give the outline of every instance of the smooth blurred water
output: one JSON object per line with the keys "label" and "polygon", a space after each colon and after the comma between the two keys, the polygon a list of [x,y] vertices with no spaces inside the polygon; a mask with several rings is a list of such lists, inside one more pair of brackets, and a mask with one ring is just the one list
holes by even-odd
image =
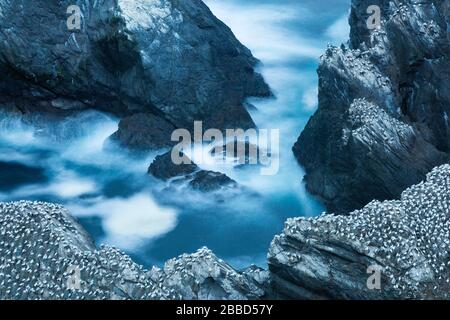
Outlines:
{"label": "smooth blurred water", "polygon": [[241,184],[259,195],[224,196],[225,201],[217,201],[211,196],[188,192],[164,191],[164,184],[146,175],[147,168],[156,153],[143,160],[103,149],[103,141],[117,129],[117,120],[95,112],[88,123],[83,120],[84,133],[75,139],[64,143],[52,143],[31,134],[29,128],[0,126],[0,201],[26,199],[52,201],[66,205],[94,237],[97,243],[108,243],[123,249],[146,266],[157,264],[183,253],[192,252],[205,245],[238,268],[254,263],[264,266],[268,247],[273,236],[281,232],[285,221],[289,217],[318,215],[324,208],[305,192],[302,182],[303,172],[294,159],[291,148],[317,106],[317,78],[316,71],[319,55],[325,50],[328,43],[339,44],[348,38],[347,16],[350,0],[269,0],[263,1],[209,0],[205,1],[217,16],[230,26],[237,36],[262,62],[260,70],[275,93],[276,99],[251,99],[250,101],[257,109],[250,112],[259,128],[280,130],[280,172],[274,176],[263,176],[254,170],[235,170],[225,167],[205,166],[205,168],[223,171]]}

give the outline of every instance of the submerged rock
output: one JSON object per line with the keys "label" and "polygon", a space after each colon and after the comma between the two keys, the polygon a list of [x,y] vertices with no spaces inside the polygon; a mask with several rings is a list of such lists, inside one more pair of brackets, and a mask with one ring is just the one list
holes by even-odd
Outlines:
{"label": "submerged rock", "polygon": [[185,155],[182,155],[183,163],[178,165],[175,164],[172,160],[172,150],[161,155],[158,155],[151,164],[149,168],[148,173],[157,178],[166,181],[177,177],[181,177],[193,174],[201,169],[194,163]]}
{"label": "submerged rock", "polygon": [[[271,94],[261,75],[255,72],[257,61],[248,49],[239,42],[228,27],[215,17],[201,0],[176,1],[172,0],[109,0],[93,2],[84,0],[51,2],[46,0],[26,0],[22,1],[0,1],[0,50],[2,54],[0,58],[0,95],[3,101],[13,101],[22,112],[41,113],[45,115],[72,113],[91,108],[111,113],[124,119],[114,137],[121,144],[145,149],[165,145],[162,141],[170,141],[170,127],[190,128],[195,120],[202,120],[217,128],[222,129],[239,124],[241,128],[255,126],[243,104],[247,96],[266,96]],[[67,26],[67,10],[70,5],[78,5],[82,15],[80,30],[69,30]],[[152,124],[158,121],[158,126],[144,124],[147,120]]]}
{"label": "submerged rock", "polygon": [[266,150],[262,149],[257,145],[246,141],[237,140],[235,141],[228,142],[218,147],[213,147],[210,152],[210,155],[219,161],[224,162],[229,161],[233,161],[237,168],[241,168],[250,165],[259,165],[262,163],[267,163],[270,156]]}
{"label": "submerged rock", "polygon": [[237,183],[226,175],[222,173],[204,170],[200,170],[200,171],[196,173],[194,177],[189,183],[189,184],[193,189],[205,192],[208,192],[220,190],[223,188],[231,188],[238,187]]}
{"label": "submerged rock", "polygon": [[398,198],[405,188],[421,181],[432,168],[449,161],[450,157],[450,90],[448,85],[450,81],[449,1],[380,1],[382,16],[381,27],[368,31],[366,22],[369,16],[366,11],[371,2],[363,0],[353,0],[350,20],[351,28],[350,49],[344,46],[340,48],[330,47],[321,58],[319,69],[319,108],[307,125],[293,149],[298,160],[306,169],[306,181],[308,190],[317,195],[324,201],[330,211],[345,212],[361,207],[374,199],[382,200]]}
{"label": "submerged rock", "polygon": [[157,156],[150,166],[148,172],[153,176],[161,180],[167,181],[172,180],[171,182],[178,183],[187,183],[192,189],[204,192],[215,192],[225,189],[233,189],[238,187],[238,184],[233,180],[224,174],[217,172],[205,170],[202,170],[185,155],[183,153],[183,163],[179,164],[175,164],[172,160],[172,150],[162,155]]}

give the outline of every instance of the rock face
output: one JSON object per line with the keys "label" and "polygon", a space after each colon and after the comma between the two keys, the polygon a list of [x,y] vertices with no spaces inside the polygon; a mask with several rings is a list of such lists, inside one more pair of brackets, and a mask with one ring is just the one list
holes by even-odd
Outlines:
{"label": "rock face", "polygon": [[[302,218],[292,219],[287,222],[284,233],[273,240],[268,257],[271,273],[271,279],[274,291],[285,297],[297,299],[391,299],[399,298],[450,299],[450,165],[445,165],[428,174],[427,180],[403,192],[399,201],[372,202],[364,208],[353,212],[348,216],[325,215],[318,218]],[[381,270],[381,290],[370,290],[366,283],[374,270]]]}
{"label": "rock face", "polygon": [[268,275],[267,271],[254,268],[242,272],[238,272],[215,256],[212,252],[204,248],[191,255],[185,255],[167,262],[163,269],[154,268],[148,272],[136,264],[125,254],[113,248],[104,246],[98,250],[86,233],[62,206],[44,203],[19,202],[15,203],[0,203],[0,299],[253,299],[262,298],[265,293],[264,286]]}
{"label": "rock face", "polygon": [[[401,200],[380,202],[375,201],[348,216],[325,215],[317,218],[298,218],[287,221],[284,233],[273,240],[268,256],[269,272],[253,266],[239,273],[204,247],[192,255],[186,254],[167,262],[162,269],[154,267],[149,272],[133,262],[128,256],[114,248],[103,246],[96,248],[91,239],[63,207],[53,204],[33,202],[0,203],[0,299],[258,299],[273,298],[308,299],[393,299],[401,298],[450,299],[450,165],[445,165],[428,174],[427,180],[403,192]],[[368,290],[368,267],[380,270],[381,289]]]}
{"label": "rock face", "polygon": [[[201,0],[140,0],[64,1],[54,2],[43,0],[10,1],[0,0],[0,7],[0,100],[0,109],[4,105],[18,110],[24,114],[32,113],[57,114],[62,117],[87,109],[102,110],[124,118],[117,133],[113,138],[121,144],[137,148],[152,148],[168,144],[172,128],[192,128],[194,120],[201,120],[220,129],[237,123],[243,127],[255,126],[242,103],[247,96],[266,96],[271,93],[261,76],[254,71],[257,61],[251,54],[234,36],[230,29],[215,17]],[[79,6],[82,16],[80,30],[70,31],[67,26],[67,7],[75,4]],[[236,117],[229,116],[232,109]]]}
{"label": "rock face", "polygon": [[110,141],[117,142],[121,145],[134,150],[149,150],[160,149],[172,145],[172,142],[167,138],[170,138],[173,131],[176,129],[174,125],[166,121],[161,121],[161,119],[155,115],[143,113],[138,113],[123,119],[119,124],[119,128],[111,137]]}
{"label": "rock face", "polygon": [[[351,26],[350,49],[344,46],[340,48],[330,47],[322,57],[319,69],[319,107],[294,147],[294,154],[307,171],[306,180],[308,189],[324,201],[330,211],[345,212],[362,207],[373,199],[380,200],[398,198],[402,190],[424,179],[426,173],[436,166],[449,161],[450,147],[450,90],[448,85],[450,78],[449,2],[429,0],[421,1],[377,1],[353,0],[350,21]],[[381,26],[372,31],[367,28],[367,7],[377,4],[381,7],[382,19]]]}

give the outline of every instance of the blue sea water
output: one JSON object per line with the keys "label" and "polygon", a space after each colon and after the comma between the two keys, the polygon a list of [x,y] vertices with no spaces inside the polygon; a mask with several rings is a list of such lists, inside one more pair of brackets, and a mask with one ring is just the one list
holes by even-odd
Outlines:
{"label": "blue sea water", "polygon": [[0,129],[0,202],[24,199],[50,201],[64,204],[93,236],[97,243],[106,243],[121,248],[146,266],[159,265],[169,258],[206,246],[238,268],[254,263],[264,266],[268,247],[273,236],[281,232],[286,219],[290,217],[319,215],[325,208],[305,191],[302,181],[304,173],[293,157],[291,148],[317,106],[317,60],[329,43],[337,45],[347,40],[349,31],[347,20],[350,0],[246,0],[206,0],[207,4],[215,15],[224,21],[261,62],[260,70],[276,95],[276,99],[249,99],[256,109],[250,112],[259,128],[280,130],[280,170],[276,176],[263,176],[252,170],[231,170],[227,168],[205,167],[225,172],[238,182],[259,195],[227,198],[220,202],[205,195],[164,190],[165,185],[146,175],[147,169],[156,153],[144,160],[105,150],[103,146],[104,140],[117,129],[118,120],[93,111],[86,129],[76,139],[53,144],[32,134],[30,128],[14,125],[2,118]]}

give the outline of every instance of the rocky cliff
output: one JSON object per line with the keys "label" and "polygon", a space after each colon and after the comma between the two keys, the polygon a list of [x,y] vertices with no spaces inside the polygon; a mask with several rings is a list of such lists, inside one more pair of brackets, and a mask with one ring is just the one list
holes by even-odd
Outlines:
{"label": "rocky cliff", "polygon": [[[247,96],[268,96],[270,92],[263,79],[255,70],[258,61],[252,55],[235,37],[229,28],[216,18],[201,0],[106,0],[96,1],[0,0],[0,108],[23,116],[26,121],[33,121],[33,114],[39,113],[51,118],[65,117],[85,109],[95,109],[105,111],[123,118],[118,132],[112,137],[121,144],[137,148],[157,148],[168,145],[173,128],[191,128],[194,120],[203,120],[205,127],[225,128],[238,126],[244,128],[253,127],[254,123],[242,103]],[[80,7],[81,22],[79,30],[68,30],[67,21],[75,11],[67,10],[71,4]]]}
{"label": "rocky cliff", "polygon": [[[351,31],[349,46],[330,47],[322,57],[318,71],[319,77],[319,106],[293,149],[298,160],[306,169],[306,181],[308,189],[326,203],[330,211],[347,212],[365,205],[373,199],[381,200],[398,198],[404,189],[424,179],[426,174],[434,167],[449,161],[450,147],[450,90],[448,84],[450,80],[449,1],[411,1],[383,0],[375,1],[353,0],[350,17]],[[369,5],[378,5],[381,10],[381,25],[371,31],[367,25]]]}
{"label": "rocky cliff", "polygon": [[[287,222],[284,233],[273,240],[268,257],[274,291],[290,298],[327,299],[450,299],[450,165],[444,165],[428,174],[426,181],[412,187],[403,192],[400,199],[382,202],[374,201],[362,209],[352,212],[348,216],[338,215],[325,215],[321,217],[309,219],[301,218],[292,219]],[[376,269],[380,272],[380,287],[369,289],[367,282]]]}
{"label": "rocky cliff", "polygon": [[[5,299],[253,299],[276,298],[305,299],[393,299],[403,298],[450,299],[450,165],[445,165],[428,174],[427,180],[403,192],[400,200],[381,202],[376,201],[346,216],[325,215],[317,218],[298,218],[287,221],[284,233],[274,239],[268,254],[269,272],[253,266],[238,272],[205,248],[192,255],[184,255],[167,262],[162,269],[145,270],[123,253],[113,248],[104,246],[96,248],[87,234],[62,206],[50,204],[26,202],[0,203],[0,298]],[[371,273],[367,273],[370,267],[380,271],[380,288],[370,289],[367,285]]]}

